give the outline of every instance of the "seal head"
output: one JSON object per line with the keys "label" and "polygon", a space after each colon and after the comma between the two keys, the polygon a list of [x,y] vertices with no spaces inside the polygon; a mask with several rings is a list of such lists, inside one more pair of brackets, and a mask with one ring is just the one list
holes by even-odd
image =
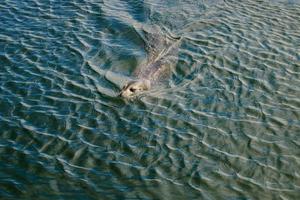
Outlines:
{"label": "seal head", "polygon": [[151,86],[150,80],[143,79],[141,80],[137,80],[128,82],[122,89],[120,93],[121,98],[122,97],[129,98],[136,96],[139,93],[143,91],[149,90]]}

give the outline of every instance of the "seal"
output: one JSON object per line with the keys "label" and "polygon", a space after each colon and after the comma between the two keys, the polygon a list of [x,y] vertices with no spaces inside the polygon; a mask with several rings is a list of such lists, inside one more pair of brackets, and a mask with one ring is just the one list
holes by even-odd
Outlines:
{"label": "seal", "polygon": [[120,96],[126,98],[131,98],[141,93],[141,92],[149,90],[162,77],[166,76],[168,70],[170,70],[170,66],[174,63],[174,59],[176,53],[177,53],[179,44],[181,37],[173,37],[169,36],[169,38],[162,33],[161,29],[155,26],[148,30],[143,29],[142,39],[144,40],[145,44],[145,48],[148,53],[148,57],[146,62],[137,68],[134,73],[135,74],[135,78],[124,85],[120,92]]}

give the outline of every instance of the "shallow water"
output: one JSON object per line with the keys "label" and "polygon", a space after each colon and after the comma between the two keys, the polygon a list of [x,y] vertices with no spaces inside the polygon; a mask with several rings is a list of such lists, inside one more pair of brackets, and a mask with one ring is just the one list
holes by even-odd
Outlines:
{"label": "shallow water", "polygon": [[[0,5],[0,154],[0,199],[207,199],[298,199],[300,193],[300,1],[253,1],[131,0],[79,0],[73,1],[45,0],[4,0]],[[178,53],[178,63],[171,68],[171,73],[166,83],[132,101],[116,97],[120,87],[146,57],[144,44],[135,27],[140,24],[147,25],[155,24],[172,34],[183,37]]]}

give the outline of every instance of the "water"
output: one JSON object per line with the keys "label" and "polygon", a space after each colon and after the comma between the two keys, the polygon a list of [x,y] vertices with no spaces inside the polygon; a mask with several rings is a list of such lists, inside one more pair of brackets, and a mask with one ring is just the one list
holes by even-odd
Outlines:
{"label": "water", "polygon": [[[300,39],[300,1],[253,1],[129,0],[78,0],[74,1],[44,0],[3,0],[0,6],[0,155],[0,199],[208,199],[298,199],[300,195]],[[183,37],[178,52],[178,62],[172,67],[170,76],[164,84],[132,101],[127,101],[116,96],[120,88],[144,60],[147,54],[142,40],[135,28],[138,24],[149,25],[154,24],[174,35]]]}

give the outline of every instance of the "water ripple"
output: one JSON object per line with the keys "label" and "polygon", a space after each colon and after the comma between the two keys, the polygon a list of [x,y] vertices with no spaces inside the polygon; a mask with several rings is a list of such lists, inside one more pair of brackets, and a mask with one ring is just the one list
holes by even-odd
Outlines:
{"label": "water ripple", "polygon": [[[0,126],[2,131],[0,143],[0,196],[6,199],[56,198],[61,199],[255,199],[297,199],[300,189],[299,176],[300,90],[299,84],[300,68],[300,5],[295,1],[194,1],[120,0],[106,1],[48,1],[34,0],[20,1],[4,0],[0,6],[2,28],[0,32]],[[133,76],[133,72],[145,59],[147,52],[139,32],[140,25],[156,24],[170,34],[182,38],[176,65],[170,69],[171,75],[165,84],[161,84],[132,101],[127,101],[117,96],[121,87]]]}

